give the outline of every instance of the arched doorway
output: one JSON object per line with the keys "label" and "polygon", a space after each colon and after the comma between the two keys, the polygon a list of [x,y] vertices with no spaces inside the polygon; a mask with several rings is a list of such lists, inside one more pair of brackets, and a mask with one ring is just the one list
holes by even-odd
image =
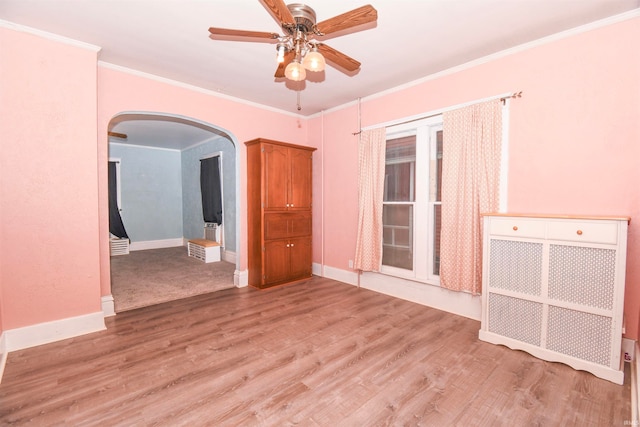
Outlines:
{"label": "arched doorway", "polygon": [[[239,159],[237,153],[237,141],[229,132],[214,125],[189,117],[166,113],[154,112],[127,111],[116,114],[109,122],[109,161],[119,162],[122,218],[128,231],[132,258],[111,258],[111,285],[116,312],[205,292],[209,289],[220,289],[218,285],[209,288],[198,280],[210,280],[223,274],[212,274],[211,269],[226,267],[232,269],[228,279],[228,288],[237,283],[240,248],[239,243]],[[179,254],[172,253],[170,248],[186,250],[186,242],[190,239],[203,237],[202,208],[199,181],[199,160],[212,155],[219,156],[223,173],[224,219],[221,227],[224,244],[222,251],[222,262],[215,266],[203,266],[199,260],[194,267],[203,270],[195,273],[187,267],[196,260],[192,258],[183,266],[174,265]],[[118,301],[118,281],[128,280],[114,273],[114,267],[119,268],[118,273],[126,274],[126,267],[135,273],[130,276],[141,283],[131,294],[120,294],[122,301]],[[152,273],[159,269],[150,266],[156,261],[156,255],[167,271],[171,267],[185,272],[184,280],[176,279],[176,273],[165,272],[154,280]],[[147,264],[137,266],[128,264],[144,258]],[[161,288],[171,284],[163,282],[175,283],[175,288]],[[145,287],[153,291],[143,296]]]}

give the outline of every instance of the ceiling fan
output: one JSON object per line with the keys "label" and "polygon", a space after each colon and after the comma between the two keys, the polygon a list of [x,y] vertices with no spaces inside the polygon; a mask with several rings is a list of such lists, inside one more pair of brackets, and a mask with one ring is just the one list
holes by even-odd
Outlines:
{"label": "ceiling fan", "polygon": [[317,23],[315,11],[307,5],[296,3],[286,5],[283,0],[262,0],[261,2],[282,28],[284,35],[275,33],[229,29],[213,27],[209,28],[212,38],[218,36],[249,39],[258,39],[253,41],[262,41],[276,43],[278,65],[275,74],[276,78],[286,77],[291,80],[300,81],[306,78],[306,70],[318,72],[324,70],[325,64],[325,58],[334,65],[347,71],[352,72],[358,70],[361,63],[343,53],[336,50],[321,42],[314,40],[314,38],[342,31],[368,23],[377,21],[377,10],[370,5],[366,5]]}

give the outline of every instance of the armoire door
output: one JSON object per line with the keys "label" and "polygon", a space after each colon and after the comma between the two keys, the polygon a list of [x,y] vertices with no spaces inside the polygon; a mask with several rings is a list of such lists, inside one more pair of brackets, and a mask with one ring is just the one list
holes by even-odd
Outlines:
{"label": "armoire door", "polygon": [[312,265],[312,252],[311,237],[302,237],[295,239],[291,239],[289,244],[290,262],[290,273],[292,278],[307,278],[311,276],[312,272],[311,263]]}
{"label": "armoire door", "polygon": [[310,209],[312,204],[311,194],[312,180],[312,156],[311,152],[304,150],[290,149],[290,184],[289,204],[288,208],[295,210]]}
{"label": "armoire door", "polygon": [[286,240],[275,240],[271,241],[265,242],[263,258],[264,260],[263,281],[264,285],[276,284],[284,282],[288,280],[290,276],[290,251],[289,242]]}
{"label": "armoire door", "polygon": [[289,203],[289,181],[290,177],[289,156],[289,148],[270,144],[263,144],[263,192],[264,198],[263,202],[265,210],[280,209],[278,210],[286,209]]}

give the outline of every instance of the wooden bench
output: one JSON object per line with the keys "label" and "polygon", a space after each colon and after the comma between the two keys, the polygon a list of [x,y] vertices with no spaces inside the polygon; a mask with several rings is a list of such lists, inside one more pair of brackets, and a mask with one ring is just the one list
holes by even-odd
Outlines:
{"label": "wooden bench", "polygon": [[190,257],[194,257],[206,263],[215,262],[220,261],[220,247],[219,243],[214,241],[203,239],[192,239],[188,241],[188,254]]}

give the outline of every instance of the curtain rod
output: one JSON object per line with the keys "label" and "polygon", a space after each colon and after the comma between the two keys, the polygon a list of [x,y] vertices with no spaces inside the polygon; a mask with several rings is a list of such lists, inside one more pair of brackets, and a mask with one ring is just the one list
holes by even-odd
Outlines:
{"label": "curtain rod", "polygon": [[360,131],[352,133],[353,136],[361,134],[363,130],[370,130],[375,128],[392,126],[409,123],[416,121],[425,119],[440,115],[445,112],[480,103],[498,99],[505,105],[507,100],[513,98],[522,98],[522,91],[518,92],[508,93],[460,104],[421,114],[417,116],[413,116],[407,119],[403,119],[398,121],[391,121],[380,124],[368,126],[364,128],[360,127]]}

